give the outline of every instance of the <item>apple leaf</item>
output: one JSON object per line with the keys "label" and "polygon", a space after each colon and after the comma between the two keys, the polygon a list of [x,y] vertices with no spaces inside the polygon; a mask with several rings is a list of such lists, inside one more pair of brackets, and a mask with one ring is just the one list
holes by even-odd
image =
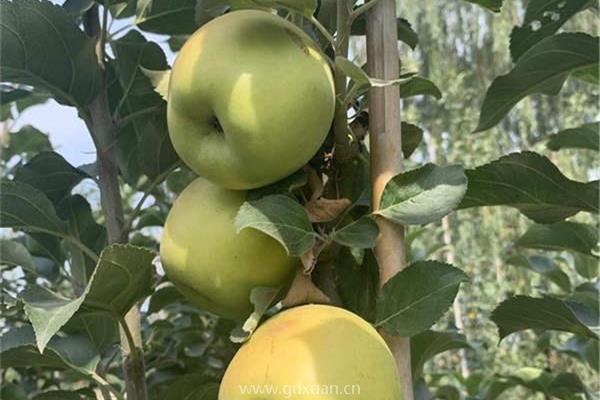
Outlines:
{"label": "apple leaf", "polygon": [[321,197],[321,198],[310,199],[305,205],[305,210],[311,223],[321,223],[333,221],[342,215],[346,209],[348,209],[353,203],[348,199],[343,198],[333,199],[329,199]]}
{"label": "apple leaf", "polygon": [[600,122],[594,122],[592,123],[584,124],[580,127],[567,129],[560,131],[557,133],[549,136],[548,141],[546,145],[549,150],[556,151],[569,148],[582,149],[587,149],[596,151],[600,150],[599,144],[600,140]]}
{"label": "apple leaf", "polygon": [[[410,23],[406,19],[402,18],[397,18],[397,32],[398,40],[408,45],[411,49],[415,49],[418,43],[418,35],[413,29]],[[366,35],[366,19],[364,14],[362,14],[355,19],[352,25],[351,30],[351,35],[358,36],[362,36]]]}
{"label": "apple leaf", "polygon": [[246,0],[252,3],[259,7],[278,8],[283,8],[297,12],[307,17],[312,17],[317,7],[317,0]]}
{"label": "apple leaf", "polygon": [[32,86],[39,90],[50,92],[58,102],[83,109],[95,98],[100,86],[101,71],[98,65],[95,50],[95,41],[79,29],[75,21],[63,8],[48,1],[26,0],[13,1],[3,0],[0,3],[0,18],[3,22],[0,28],[2,43],[0,51],[0,73],[3,81]]}
{"label": "apple leaf", "polygon": [[401,126],[402,152],[405,159],[409,158],[414,152],[417,148],[421,142],[423,137],[423,130],[419,127],[415,125],[402,121]]}
{"label": "apple leaf", "polygon": [[0,241],[0,265],[12,267],[19,266],[28,271],[36,272],[36,267],[33,259],[27,248],[22,244],[16,241],[4,239]]}
{"label": "apple leaf", "polygon": [[544,39],[529,49],[521,56],[512,70],[509,74],[496,78],[488,90],[482,106],[478,125],[474,132],[480,132],[492,128],[523,98],[533,93],[555,94],[559,92],[567,76],[576,70],[598,65],[600,48],[598,38],[582,33],[561,33]]}
{"label": "apple leaf", "polygon": [[521,26],[515,26],[511,33],[510,46],[511,56],[515,61],[530,48],[541,40],[557,32],[559,28],[575,14],[590,7],[595,1],[589,0],[574,0],[566,1],[532,0],[527,5],[524,20]]}
{"label": "apple leaf", "polygon": [[395,176],[387,183],[383,193],[379,209],[373,213],[379,215],[397,224],[416,225],[426,224],[440,219],[455,209],[462,199],[467,189],[467,180],[462,166],[454,165],[440,167],[433,164],[428,164],[417,169],[405,172]]}
{"label": "apple leaf", "polygon": [[78,17],[82,15],[87,11],[96,3],[92,0],[65,0],[62,6],[70,15],[74,17]]}
{"label": "apple leaf", "polygon": [[281,292],[281,288],[261,287],[253,287],[250,293],[250,301],[254,308],[253,312],[251,314],[246,320],[241,327],[236,327],[231,333],[230,340],[235,343],[243,343],[248,340],[259,324],[262,318]]}
{"label": "apple leaf", "polygon": [[50,340],[58,331],[75,313],[83,302],[85,296],[81,296],[73,300],[64,297],[40,286],[34,285],[30,285],[21,293],[20,297],[24,304],[24,310],[33,327],[35,333],[37,349],[41,354]]}
{"label": "apple leaf", "polygon": [[598,336],[587,326],[579,319],[574,309],[576,307],[585,307],[581,304],[550,297],[538,298],[519,295],[511,298],[504,301],[492,312],[491,319],[498,327],[501,340],[512,333],[529,329],[550,330],[569,332],[598,340]]}
{"label": "apple leaf", "polygon": [[144,74],[150,81],[154,87],[155,92],[159,94],[163,100],[168,101],[168,92],[169,84],[171,73],[171,69],[163,70],[152,70],[142,67],[140,68]]}
{"label": "apple leaf", "polygon": [[465,336],[455,331],[443,331],[445,332],[427,330],[417,335],[412,337],[410,341],[411,351],[411,365],[413,380],[420,378],[423,373],[423,367],[425,363],[436,355],[450,350],[459,349],[470,349],[471,347],[467,341]]}
{"label": "apple leaf", "polygon": [[335,58],[335,68],[344,75],[350,78],[354,82],[355,86],[353,90],[360,92],[370,87],[384,87],[399,84],[402,79],[386,80],[369,77],[362,68],[346,58],[339,56]]}
{"label": "apple leaf", "polygon": [[600,341],[580,336],[573,336],[560,346],[553,346],[554,350],[567,354],[578,359],[587,364],[597,372],[600,372],[600,368],[598,354],[600,354],[600,348],[599,350]]}
{"label": "apple leaf", "polygon": [[115,111],[118,115],[117,158],[121,172],[129,183],[136,184],[141,173],[153,179],[158,177],[176,164],[179,159],[172,146],[168,133],[166,118],[166,103],[156,91],[153,84],[143,71],[166,71],[168,67],[165,55],[160,47],[155,43],[147,41],[142,34],[136,31],[129,31],[125,36],[110,43],[116,57],[112,65],[118,78],[112,89],[114,99],[111,101],[116,104]]}
{"label": "apple leaf", "polygon": [[488,164],[466,171],[469,183],[467,193],[458,208],[464,208],[501,205],[515,207],[522,213],[536,222],[549,223],[560,221],[581,211],[598,213],[598,182],[584,183],[570,180],[546,157],[533,152],[511,153]]}
{"label": "apple leaf", "polygon": [[376,300],[379,289],[379,269],[377,261],[371,250],[360,250],[343,247],[340,252],[335,264],[336,286],[345,308],[359,315],[364,319],[370,322],[374,322],[376,318]]}
{"label": "apple leaf", "polygon": [[206,374],[198,373],[194,373],[185,375],[174,380],[169,386],[164,396],[163,400],[180,400],[184,399],[189,400],[217,400],[218,396],[219,387],[218,383],[213,383],[207,382]]}
{"label": "apple leaf", "polygon": [[16,170],[15,174],[14,181],[30,185],[46,195],[46,197],[56,205],[70,195],[72,189],[85,178],[92,178],[81,170],[74,167],[70,164],[59,154],[55,152],[42,152],[37,155],[27,163]]}
{"label": "apple leaf", "polygon": [[575,269],[579,275],[590,280],[595,278],[600,275],[600,264],[595,256],[590,256],[579,253],[573,253],[574,260],[573,261]]}
{"label": "apple leaf", "polygon": [[32,327],[28,325],[23,326],[9,330],[0,336],[0,352],[3,368],[14,367],[48,367],[64,369],[72,369],[85,375],[92,375],[100,359],[92,343],[85,336],[71,335],[53,338],[48,344],[44,354],[39,353],[35,347],[35,337]]}
{"label": "apple leaf", "polygon": [[[10,160],[12,156],[18,156],[27,160],[39,153],[46,151],[51,151],[52,149],[48,136],[42,132],[30,125],[25,125],[17,131],[9,133],[8,146],[2,149],[0,153],[2,160],[6,161]],[[0,97],[4,95],[1,93]]]}
{"label": "apple leaf", "polygon": [[48,233],[55,236],[64,236],[66,228],[64,221],[58,218],[56,211],[53,205],[44,194],[31,186],[23,183],[6,181],[0,181],[0,226],[17,230],[22,230],[30,232],[39,232]]}
{"label": "apple leaf", "polygon": [[404,99],[416,96],[432,96],[438,100],[442,98],[442,94],[439,88],[431,81],[425,78],[414,76],[400,83],[400,96]]}
{"label": "apple leaf", "polygon": [[186,34],[192,33],[197,29],[197,25],[195,17],[196,7],[196,0],[137,0],[135,24],[143,31],[167,35]]}
{"label": "apple leaf", "polygon": [[284,195],[270,195],[257,200],[244,202],[240,208],[235,219],[236,232],[246,228],[256,229],[274,238],[285,248],[289,255],[300,256],[308,251],[314,246],[316,235],[304,209],[299,203]]}
{"label": "apple leaf", "polygon": [[507,263],[521,268],[524,268],[537,273],[545,277],[558,286],[565,292],[570,292],[571,288],[571,283],[568,275],[560,269],[560,268],[551,258],[537,255],[527,256],[519,254],[509,257],[506,261]]}
{"label": "apple leaf", "polygon": [[337,243],[347,247],[362,248],[374,248],[379,231],[377,224],[369,216],[365,216],[343,227],[338,230],[334,230],[331,235],[331,239]]}
{"label": "apple leaf", "polygon": [[39,286],[29,286],[21,295],[26,314],[31,322],[35,332],[37,348],[43,352],[47,344],[66,322],[71,319],[76,312],[95,312],[100,311],[107,312],[114,317],[122,316],[138,301],[150,293],[153,279],[153,269],[152,262],[154,255],[150,251],[129,245],[118,245],[114,244],[104,249],[100,256],[98,263],[90,282],[81,295],[73,299],[66,298]]}
{"label": "apple leaf", "polygon": [[480,6],[496,13],[501,11],[503,0],[466,0],[466,1]]}
{"label": "apple leaf", "polygon": [[510,375],[503,375],[495,376],[487,388],[485,394],[487,399],[496,399],[504,392],[519,385],[532,391],[542,393],[551,398],[571,399],[576,393],[581,393],[588,399],[592,398],[587,389],[579,377],[572,373],[560,373],[555,375],[538,368],[530,367],[522,367]]}
{"label": "apple leaf", "polygon": [[287,194],[306,185],[308,181],[308,174],[302,169],[272,184],[248,191],[246,196],[247,200],[256,200],[268,195],[281,194]]}
{"label": "apple leaf", "polygon": [[429,260],[414,262],[392,277],[383,287],[377,300],[377,313],[376,326],[381,327],[390,334],[400,336],[413,336],[431,327],[450,307],[458,291],[460,283],[468,281],[468,277],[459,269],[448,264],[436,261]]}
{"label": "apple leaf", "polygon": [[[202,26],[211,20],[223,14],[231,8],[235,9],[235,5],[231,4],[231,0],[196,0],[195,17],[195,21],[198,27]],[[177,47],[177,51],[182,47],[177,44],[174,40],[173,43]],[[172,45],[170,40],[170,45],[172,50],[175,51]]]}
{"label": "apple leaf", "polygon": [[597,245],[599,237],[597,229],[591,225],[566,221],[549,225],[535,224],[529,227],[528,229],[515,243],[516,247],[558,251],[574,251],[591,257],[597,249]]}

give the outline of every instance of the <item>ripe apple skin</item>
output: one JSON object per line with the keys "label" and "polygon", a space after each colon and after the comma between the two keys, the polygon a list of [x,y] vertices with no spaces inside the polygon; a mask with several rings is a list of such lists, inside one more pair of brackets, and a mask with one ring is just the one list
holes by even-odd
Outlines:
{"label": "ripe apple skin", "polygon": [[232,189],[249,189],[267,185],[287,176],[303,166],[313,157],[325,139],[332,122],[335,104],[335,90],[331,71],[327,62],[315,43],[301,30],[291,23],[267,12],[254,10],[241,10],[226,14],[209,22],[194,33],[184,45],[176,58],[170,79],[167,116],[169,133],[175,149],[183,161],[198,174],[224,187]]}
{"label": "ripe apple skin", "polygon": [[288,287],[300,262],[298,258],[288,256],[282,246],[272,238],[255,229],[244,229],[237,234],[234,225],[234,220],[238,210],[245,199],[245,193],[221,188],[202,178],[197,178],[178,197],[167,217],[160,246],[160,254],[163,267],[167,275],[177,288],[192,304],[226,318],[237,319],[244,319],[253,311],[249,298],[252,288],[257,286],[278,287]]}
{"label": "ripe apple skin", "polygon": [[[398,400],[402,398],[401,385],[394,358],[384,341],[371,325],[353,313],[340,308],[323,305],[307,305],[290,309],[280,313],[268,320],[256,330],[247,343],[242,346],[228,366],[220,386],[219,400],[245,400],[249,399],[276,400],[291,398],[322,400],[342,399],[373,400]],[[313,397],[296,393],[291,397],[285,397],[286,393],[275,394],[271,393],[242,393],[241,387],[250,388],[262,385],[277,388],[280,392],[301,384],[307,388],[336,384],[341,392],[346,385],[360,385],[360,395],[316,393]]]}

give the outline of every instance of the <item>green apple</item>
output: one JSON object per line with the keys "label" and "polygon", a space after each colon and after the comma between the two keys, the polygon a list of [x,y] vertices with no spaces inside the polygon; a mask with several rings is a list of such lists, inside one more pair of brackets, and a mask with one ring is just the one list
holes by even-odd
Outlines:
{"label": "green apple", "polygon": [[229,189],[248,189],[264,186],[287,176],[303,166],[314,156],[325,139],[332,122],[335,104],[334,84],[328,62],[315,43],[300,29],[286,20],[264,11],[242,10],[228,13],[211,21],[197,30],[184,45],[176,58],[170,78],[168,100],[168,127],[173,146],[183,161],[199,175]]}
{"label": "green apple", "polygon": [[401,384],[393,355],[382,338],[371,325],[353,313],[340,308],[322,305],[307,305],[281,312],[261,325],[240,349],[229,365],[220,385],[219,400],[248,400],[253,399],[270,400],[295,399],[329,400],[338,399],[375,400],[398,400],[402,398]]}
{"label": "green apple", "polygon": [[252,308],[249,298],[252,288],[259,286],[274,287],[288,287],[300,262],[298,258],[288,256],[282,246],[273,238],[254,229],[245,229],[236,234],[234,220],[238,210],[245,199],[245,193],[221,188],[202,178],[197,178],[180,194],[169,213],[165,224],[160,246],[160,254],[163,267],[167,275],[181,293],[192,303],[201,308],[227,318],[240,319],[247,317],[251,313]]}

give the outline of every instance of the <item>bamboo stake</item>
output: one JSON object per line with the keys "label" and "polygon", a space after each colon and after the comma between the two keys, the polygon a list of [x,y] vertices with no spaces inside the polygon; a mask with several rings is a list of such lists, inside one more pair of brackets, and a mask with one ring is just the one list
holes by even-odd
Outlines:
{"label": "bamboo stake", "polygon": [[[373,210],[377,210],[386,183],[402,170],[400,93],[398,85],[382,88],[371,88],[369,94],[369,121],[372,189],[372,202]],[[399,56],[397,44],[396,6],[394,0],[381,0],[369,12],[367,18],[367,66],[371,77],[383,79],[396,79],[399,75]],[[406,260],[404,249],[404,228],[378,217],[377,221],[380,233],[375,251],[380,270],[380,284],[382,285],[405,266]],[[410,353],[410,342],[408,338],[396,337],[383,334],[395,358],[403,388],[403,400],[413,400],[413,392]]]}

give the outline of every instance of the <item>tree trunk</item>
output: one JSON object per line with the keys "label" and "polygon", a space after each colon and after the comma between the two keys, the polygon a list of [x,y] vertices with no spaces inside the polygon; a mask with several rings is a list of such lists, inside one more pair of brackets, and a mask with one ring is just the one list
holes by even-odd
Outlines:
{"label": "tree trunk", "polygon": [[[106,76],[103,75],[101,88],[97,96],[89,106],[89,117],[86,121],[96,147],[97,157],[98,178],[101,197],[101,205],[105,221],[109,243],[122,243],[127,241],[127,234],[124,230],[124,217],[118,177],[115,148],[114,143],[116,139],[116,126],[111,116],[108,104]],[[123,366],[125,374],[127,398],[131,400],[147,400],[147,393],[145,379],[145,368],[142,353],[142,342],[139,309],[135,305],[126,315],[121,323],[121,343],[123,358]],[[103,29],[100,25],[98,8],[96,4],[86,14],[84,18],[84,26],[87,33],[98,40],[98,62],[104,70],[104,34]],[[135,349],[131,348],[130,343],[134,345]]]}
{"label": "tree trunk", "polygon": [[[371,88],[369,94],[369,121],[372,189],[372,205],[374,211],[378,208],[383,191],[387,182],[402,170],[400,99],[399,87],[395,85],[383,88]],[[367,22],[367,65],[370,76],[382,79],[396,79],[399,74],[399,58],[397,41],[396,10],[395,0],[382,0],[369,11]],[[384,284],[407,264],[404,249],[404,227],[389,222],[382,218],[378,218],[377,222],[380,230],[380,234],[375,250],[380,270],[380,285]],[[413,400],[413,393],[409,338],[397,337],[383,334],[395,358],[403,388],[403,400]]]}

